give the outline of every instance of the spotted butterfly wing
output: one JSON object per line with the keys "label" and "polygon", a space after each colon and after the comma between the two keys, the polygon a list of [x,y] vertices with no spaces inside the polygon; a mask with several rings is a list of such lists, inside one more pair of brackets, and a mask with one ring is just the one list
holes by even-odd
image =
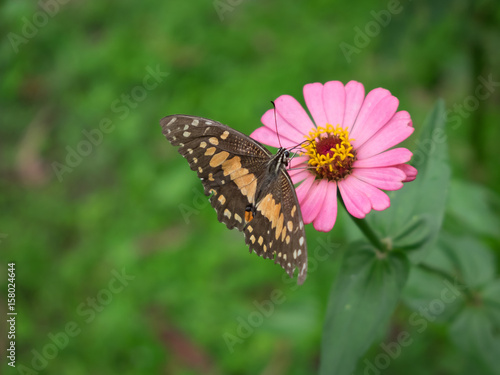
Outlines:
{"label": "spotted butterfly wing", "polygon": [[295,268],[299,268],[298,283],[302,284],[305,279],[307,271],[307,250],[304,227],[299,205],[292,182],[286,170],[288,159],[288,151],[281,148],[275,156],[257,141],[221,123],[200,117],[183,115],[172,115],[161,119],[162,133],[175,146],[179,146],[178,152],[186,158],[192,170],[196,171],[203,184],[205,192],[217,213],[218,220],[226,225],[230,229],[236,228],[244,232],[246,244],[261,257],[274,259],[292,278]]}

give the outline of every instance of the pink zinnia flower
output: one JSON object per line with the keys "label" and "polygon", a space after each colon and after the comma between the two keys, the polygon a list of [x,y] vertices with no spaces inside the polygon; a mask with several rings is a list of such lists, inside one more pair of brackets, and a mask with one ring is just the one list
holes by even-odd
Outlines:
{"label": "pink zinnia flower", "polygon": [[349,213],[355,217],[362,218],[372,210],[384,210],[390,206],[390,199],[382,190],[398,190],[407,182],[414,180],[418,171],[407,163],[413,155],[407,148],[391,148],[406,139],[414,130],[409,113],[405,111],[396,112],[399,102],[387,89],[375,88],[366,95],[362,84],[353,80],[345,85],[338,81],[332,81],[325,84],[313,83],[305,85],[303,91],[306,104],[314,123],[298,101],[289,95],[282,95],[275,101],[276,111],[270,109],[260,119],[264,125],[253,132],[251,137],[262,143],[275,147],[280,145],[276,131],[277,123],[281,145],[288,148],[302,144],[298,156],[293,159],[289,166],[289,174],[295,184],[301,183],[296,189],[305,224],[313,222],[315,230],[330,231],[335,224],[337,213],[337,191],[339,191]]}

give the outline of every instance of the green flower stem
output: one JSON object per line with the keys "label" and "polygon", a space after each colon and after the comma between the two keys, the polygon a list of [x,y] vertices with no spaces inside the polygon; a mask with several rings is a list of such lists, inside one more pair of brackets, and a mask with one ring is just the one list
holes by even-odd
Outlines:
{"label": "green flower stem", "polygon": [[342,205],[346,211],[352,219],[357,226],[374,247],[382,253],[385,254],[389,251],[388,247],[381,240],[369,225],[365,219],[358,219],[353,216],[348,212],[342,199],[339,199]]}
{"label": "green flower stem", "polygon": [[356,218],[351,215],[351,219],[352,218],[354,222],[363,233],[365,236],[376,249],[383,253],[387,253],[388,249],[386,245],[385,246],[377,235],[368,224],[366,220],[364,219],[360,219]]}

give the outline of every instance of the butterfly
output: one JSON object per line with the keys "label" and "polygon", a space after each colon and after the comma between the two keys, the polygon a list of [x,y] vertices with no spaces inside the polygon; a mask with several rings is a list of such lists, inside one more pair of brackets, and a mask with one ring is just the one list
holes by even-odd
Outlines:
{"label": "butterfly", "polygon": [[273,259],[292,277],[298,267],[298,284],[302,284],[306,278],[307,268],[307,247],[304,226],[299,204],[292,181],[286,169],[290,160],[290,151],[281,147],[274,155],[257,141],[219,122],[200,117],[185,115],[172,115],[163,118],[160,122],[163,133],[173,146],[179,146],[178,151],[189,163],[191,169],[197,173],[204,187],[204,191],[217,214],[217,219],[231,229],[236,228],[244,233],[246,243],[251,251],[264,258]]}

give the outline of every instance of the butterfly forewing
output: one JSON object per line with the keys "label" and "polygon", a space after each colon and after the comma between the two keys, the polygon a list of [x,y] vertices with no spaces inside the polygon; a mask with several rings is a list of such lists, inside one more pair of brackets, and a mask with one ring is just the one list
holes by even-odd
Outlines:
{"label": "butterfly forewing", "polygon": [[[211,195],[210,202],[217,212],[218,220],[226,224],[229,229],[236,227],[241,231],[245,224],[244,219],[245,208],[250,203],[254,203],[257,181],[256,173],[251,173],[249,168],[259,173],[262,169],[262,165],[268,161],[271,155],[269,151],[255,142],[247,142],[250,138],[218,122],[192,116],[177,115],[179,116],[169,116],[161,120],[162,129],[165,136],[173,145],[180,146],[179,153],[185,157],[189,163],[192,170],[196,171],[203,184],[206,195]],[[241,193],[246,193],[245,197]]]}
{"label": "butterfly forewing", "polygon": [[161,122],[163,133],[172,144],[179,147],[179,153],[186,158],[192,170],[196,171],[204,186],[205,194],[210,196],[210,201],[217,213],[218,220],[226,224],[229,229],[236,227],[245,234],[245,240],[251,250],[265,258],[274,258],[292,277],[295,267],[299,268],[298,282],[303,283],[307,269],[307,254],[303,224],[298,203],[293,185],[284,168],[280,166],[278,173],[270,173],[270,164],[279,165],[280,160],[259,143],[247,136],[227,126],[215,121],[194,116],[174,115],[163,118]]}

